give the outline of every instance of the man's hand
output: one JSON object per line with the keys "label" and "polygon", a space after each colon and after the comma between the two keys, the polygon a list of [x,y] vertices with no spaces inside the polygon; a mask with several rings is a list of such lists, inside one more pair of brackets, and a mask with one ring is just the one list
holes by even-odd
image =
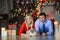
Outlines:
{"label": "man's hand", "polygon": [[46,36],[46,33],[42,33],[42,36]]}

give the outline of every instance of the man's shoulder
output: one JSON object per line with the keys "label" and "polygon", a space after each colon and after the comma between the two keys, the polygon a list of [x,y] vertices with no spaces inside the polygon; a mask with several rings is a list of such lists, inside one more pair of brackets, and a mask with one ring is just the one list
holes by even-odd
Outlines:
{"label": "man's shoulder", "polygon": [[46,23],[47,22],[51,23],[52,21],[50,19],[46,19]]}
{"label": "man's shoulder", "polygon": [[38,19],[34,22],[39,22],[39,19]]}
{"label": "man's shoulder", "polygon": [[38,18],[35,22],[35,23],[39,23],[39,19]]}

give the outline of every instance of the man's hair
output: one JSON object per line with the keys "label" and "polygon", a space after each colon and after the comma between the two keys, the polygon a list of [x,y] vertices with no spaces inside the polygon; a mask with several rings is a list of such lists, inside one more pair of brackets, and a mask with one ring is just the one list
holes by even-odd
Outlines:
{"label": "man's hair", "polygon": [[39,16],[43,16],[43,14],[46,18],[46,14],[42,12],[42,13],[39,14]]}

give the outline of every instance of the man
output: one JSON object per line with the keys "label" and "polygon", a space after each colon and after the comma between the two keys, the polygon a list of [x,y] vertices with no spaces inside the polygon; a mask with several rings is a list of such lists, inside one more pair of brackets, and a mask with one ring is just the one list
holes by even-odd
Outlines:
{"label": "man", "polygon": [[35,23],[35,29],[37,33],[44,36],[48,35],[52,35],[53,33],[53,26],[52,22],[48,19],[46,18],[46,14],[44,13],[40,13],[38,18]]}

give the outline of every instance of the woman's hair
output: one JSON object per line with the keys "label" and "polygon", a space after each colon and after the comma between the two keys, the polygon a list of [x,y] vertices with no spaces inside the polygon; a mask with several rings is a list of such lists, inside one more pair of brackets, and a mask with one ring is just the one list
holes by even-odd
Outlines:
{"label": "woman's hair", "polygon": [[26,16],[32,16],[32,14],[31,13],[27,13]]}
{"label": "woman's hair", "polygon": [[[33,19],[32,14],[26,14],[25,19],[26,26],[31,26],[31,24],[33,24]],[[28,17],[29,16],[32,20],[28,22],[31,22],[29,23],[28,24],[26,17]]]}
{"label": "woman's hair", "polygon": [[28,16],[32,17],[32,14],[31,13],[27,13],[25,16],[25,18]]}

